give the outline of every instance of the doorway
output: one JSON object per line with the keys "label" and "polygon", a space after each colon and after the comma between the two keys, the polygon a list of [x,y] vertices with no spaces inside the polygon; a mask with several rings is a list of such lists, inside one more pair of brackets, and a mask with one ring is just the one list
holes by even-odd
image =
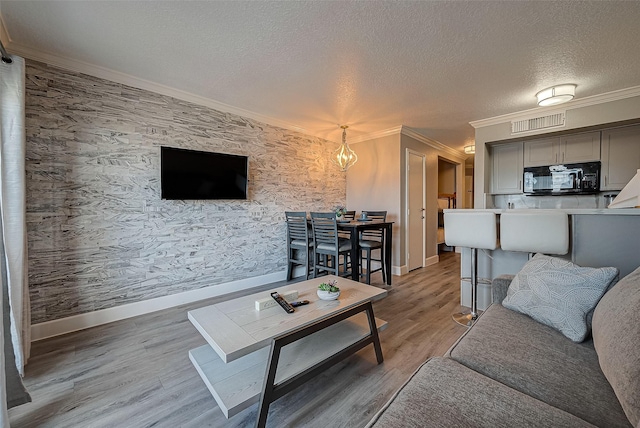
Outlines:
{"label": "doorway", "polygon": [[409,271],[423,267],[425,264],[426,237],[425,228],[426,191],[425,193],[426,179],[426,156],[421,153],[407,149],[406,156],[407,188],[406,201],[407,199],[406,223],[408,226],[406,229],[406,249],[407,267]]}
{"label": "doorway", "polygon": [[446,246],[444,236],[444,210],[458,208],[457,179],[457,169],[460,165],[442,158],[438,158],[438,193],[437,242],[437,251],[439,255],[444,251],[453,251],[453,248]]}

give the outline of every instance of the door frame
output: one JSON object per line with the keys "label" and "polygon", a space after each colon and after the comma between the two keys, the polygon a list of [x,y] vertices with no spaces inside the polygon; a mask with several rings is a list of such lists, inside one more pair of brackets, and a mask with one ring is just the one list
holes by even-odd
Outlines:
{"label": "door frame", "polygon": [[425,211],[422,220],[422,242],[421,267],[425,267],[426,263],[426,181],[426,154],[407,148],[406,148],[405,163],[405,200],[404,221],[406,226],[405,229],[405,259],[407,272],[410,272],[409,257],[410,230],[409,217],[409,181],[409,165],[410,155],[415,155],[421,157],[422,159],[422,205]]}

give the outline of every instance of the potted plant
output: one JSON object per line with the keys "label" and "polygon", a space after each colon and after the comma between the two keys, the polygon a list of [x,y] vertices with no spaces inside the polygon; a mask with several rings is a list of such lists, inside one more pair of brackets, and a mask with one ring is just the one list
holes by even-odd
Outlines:
{"label": "potted plant", "polygon": [[345,207],[339,206],[335,208],[336,219],[340,221],[346,212],[347,211]]}
{"label": "potted plant", "polygon": [[336,300],[340,294],[340,290],[337,286],[337,281],[333,280],[326,283],[321,283],[318,287],[317,294],[320,299],[325,300]]}

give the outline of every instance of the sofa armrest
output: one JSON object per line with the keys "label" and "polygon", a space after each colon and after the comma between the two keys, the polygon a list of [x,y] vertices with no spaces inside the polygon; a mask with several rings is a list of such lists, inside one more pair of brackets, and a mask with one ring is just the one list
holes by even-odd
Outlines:
{"label": "sofa armrest", "polygon": [[493,279],[491,288],[492,292],[492,303],[501,303],[504,299],[506,297],[508,288],[511,282],[515,275],[509,275],[505,274],[497,277]]}

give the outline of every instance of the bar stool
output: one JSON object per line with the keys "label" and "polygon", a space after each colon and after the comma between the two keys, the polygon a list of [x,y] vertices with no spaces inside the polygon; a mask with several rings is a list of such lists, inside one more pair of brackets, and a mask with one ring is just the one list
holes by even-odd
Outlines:
{"label": "bar stool", "polygon": [[[306,212],[285,212],[287,227],[287,246],[288,258],[287,281],[292,279],[294,265],[300,265],[305,266],[306,275],[305,280],[310,278],[312,266],[311,262],[314,246],[310,236],[307,221]],[[300,255],[304,255],[304,259],[294,257],[296,252]]]}
{"label": "bar stool", "polygon": [[516,212],[504,212],[500,218],[500,247],[505,251],[528,252],[530,257],[534,253],[538,253],[560,255],[567,254],[569,249],[569,219],[568,214],[561,212],[547,212],[541,211],[534,213]]}
{"label": "bar stool", "polygon": [[477,309],[477,288],[478,282],[477,273],[477,250],[482,249],[493,250],[497,248],[497,232],[496,217],[495,213],[489,212],[477,212],[471,211],[457,212],[445,212],[444,217],[444,223],[445,241],[446,245],[464,247],[471,249],[471,308],[470,312],[464,312],[453,315],[453,319],[459,324],[470,327],[476,320],[478,316]]}

